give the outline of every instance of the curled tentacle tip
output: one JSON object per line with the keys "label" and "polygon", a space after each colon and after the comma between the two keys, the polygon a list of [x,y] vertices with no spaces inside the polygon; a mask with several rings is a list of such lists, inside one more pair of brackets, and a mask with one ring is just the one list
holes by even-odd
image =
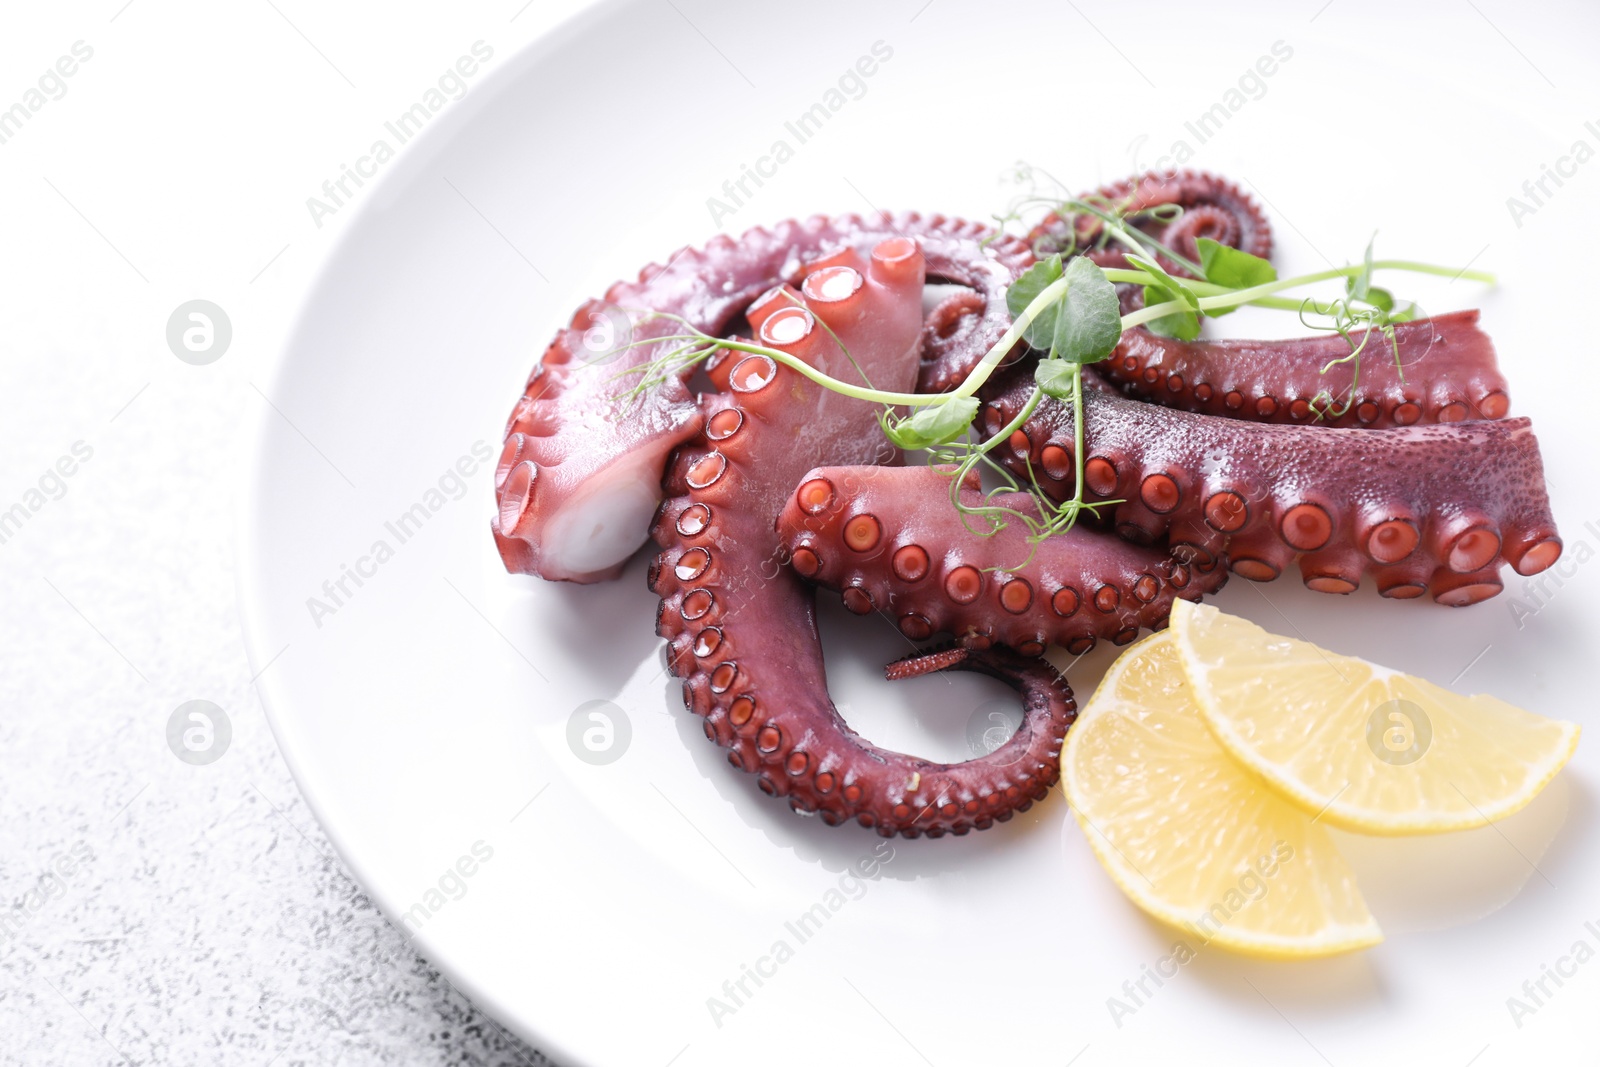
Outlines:
{"label": "curled tentacle tip", "polygon": [[927,652],[892,662],[885,667],[885,678],[890,681],[898,681],[944,670],[963,662],[969,657],[970,651],[967,647],[957,646]]}

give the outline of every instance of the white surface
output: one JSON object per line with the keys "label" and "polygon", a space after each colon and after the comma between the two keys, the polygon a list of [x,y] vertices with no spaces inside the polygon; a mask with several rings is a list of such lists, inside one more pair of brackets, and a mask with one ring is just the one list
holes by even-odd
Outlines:
{"label": "white surface", "polygon": [[[1097,869],[1059,802],[969,839],[894,843],[890,861],[805,944],[789,926],[879,844],[874,835],[796,818],[728,769],[662,676],[641,557],[620,583],[581,589],[504,576],[485,531],[488,470],[401,545],[388,527],[459,458],[493,439],[536,351],[576,299],[711,229],[707,201],[879,40],[893,56],[724,226],[884,204],[984,215],[1005,198],[994,175],[1022,155],[1082,186],[1130,169],[1281,40],[1280,67],[1193,161],[1249,180],[1272,206],[1287,271],[1356,256],[1377,227],[1383,253],[1495,267],[1505,290],[1396,281],[1435,307],[1483,301],[1522,411],[1538,418],[1559,513],[1578,558],[1592,445],[1570,404],[1587,352],[1555,316],[1543,270],[1596,233],[1580,174],[1552,205],[1514,228],[1503,200],[1583,124],[1481,16],[1375,33],[1374,12],[1336,4],[1312,24],[1275,6],[1212,24],[1145,11],[1139,26],[1108,10],[1090,17],[1128,56],[1109,51],[1073,9],[1041,4],[976,23],[950,6],[813,4],[806,17],[730,3],[694,5],[695,26],[664,5],[619,2],[528,54],[393,170],[313,294],[272,391],[292,422],[266,417],[244,580],[257,660],[290,649],[262,680],[280,738],[302,785],[356,872],[390,914],[406,911],[477,840],[494,848],[463,898],[426,921],[418,943],[505,1021],[572,1063],[1036,1062],[1185,1060],[1517,1061],[1594,1035],[1581,973],[1518,1028],[1505,1001],[1584,935],[1595,886],[1590,750],[1527,817],[1448,844],[1360,846],[1391,941],[1361,957],[1287,967],[1207,953],[1144,1003],[1122,987],[1169,951],[1174,937],[1135,914]],[[1583,568],[1520,630],[1508,598],[1470,612],[1236,584],[1223,605],[1354,653],[1574,718],[1587,718],[1588,685],[1573,650],[1593,645]],[[826,625],[835,692],[867,735],[898,748],[950,750],[971,711],[996,691],[965,678],[891,689],[872,675],[906,645],[884,622],[829,613]],[[592,767],[568,748],[569,716],[590,700],[614,700],[632,723],[631,745],[616,763]],[[1543,68],[1575,82],[1594,74],[1548,29],[1521,21]],[[596,65],[640,71],[669,53],[680,73],[652,82],[643,110],[634,81],[595,77]],[[308,601],[351,563],[368,576],[330,616]],[[1340,150],[1337,140],[1391,115],[1406,136]],[[744,1004],[723,988],[749,965],[770,971]],[[1108,649],[1073,669],[1086,695]],[[583,95],[561,111],[538,106],[581,82]],[[1074,74],[1030,47],[1058,43]],[[1148,92],[1134,64],[1169,91]],[[785,941],[794,958],[762,964]]]}
{"label": "white surface", "polygon": [[[878,840],[796,819],[729,773],[659,677],[640,566],[605,588],[553,589],[504,578],[485,540],[486,475],[317,631],[303,602],[480,438],[492,443],[536,349],[577,298],[713,229],[705,202],[880,37],[896,50],[866,90],[724,225],[734,230],[794,213],[891,205],[985,214],[1005,199],[994,174],[1024,156],[1080,187],[1148,164],[1279,38],[1296,54],[1191,162],[1250,179],[1270,201],[1288,270],[1355,256],[1376,226],[1382,251],[1492,267],[1501,292],[1416,289],[1445,307],[1482,302],[1523,412],[1537,418],[1568,548],[1598,542],[1584,497],[1596,451],[1570,385],[1587,380],[1589,331],[1554,314],[1553,264],[1594,245],[1597,160],[1517,229],[1504,202],[1598,120],[1592,16],[1575,5],[1450,5],[1440,24],[1397,24],[1392,4],[1268,5],[1202,18],[1149,4],[975,16],[949,0],[882,5],[875,13],[708,4],[646,5],[568,45],[559,79],[503,74],[546,10],[477,3],[455,13],[280,8],[359,88],[352,88],[271,6],[234,10],[138,0],[120,14],[44,11],[0,41],[5,70],[41,70],[81,38],[97,55],[0,155],[8,217],[1,502],[14,500],[80,438],[96,455],[0,554],[5,591],[3,887],[20,898],[58,853],[87,842],[97,858],[0,953],[2,1053],[29,1062],[167,1062],[522,1062],[490,1024],[428,979],[341,871],[272,754],[249,683],[259,668],[305,784],[380,904],[405,910],[480,838],[496,853],[418,938],[430,958],[574,1063],[863,1062],[1141,1062],[1178,1049],[1187,1061],[1518,1063],[1594,1045],[1595,968],[1585,965],[1518,1029],[1505,1001],[1586,937],[1597,886],[1591,745],[1517,843],[1540,867],[1516,901],[1478,924],[1422,931],[1470,913],[1503,886],[1456,888],[1441,902],[1395,876],[1371,893],[1391,941],[1361,958],[1292,968],[1203,956],[1117,1027],[1106,1004],[1170,943],[1112,891],[1055,802],[1028,824],[956,841],[901,843],[879,879],[719,1030],[704,1003]],[[1585,564],[1519,629],[1506,600],[1462,613],[1234,586],[1222,603],[1272,624],[1279,609],[1311,638],[1585,722],[1594,574]],[[368,223],[315,289],[311,340],[276,378],[269,365],[290,310],[354,208],[314,229],[303,203],[480,37],[498,58],[359,202]],[[919,726],[869,680],[895,639],[828,617],[841,694],[869,737],[954,754],[969,709],[993,691],[921,685],[940,713]],[[272,514],[258,517],[256,664],[245,665],[231,615],[229,497],[250,484],[230,431],[266,416]],[[231,313],[235,347],[210,368],[178,363],[162,338],[172,308],[200,296]],[[162,737],[171,709],[202,696],[233,714],[233,749],[209,768],[178,763]],[[629,709],[633,747],[609,768],[579,764],[563,741],[570,710],[602,696]],[[1073,670],[1085,693],[1102,658]],[[1494,876],[1522,869],[1508,845]]]}
{"label": "white surface", "polygon": [[[42,1067],[119,1065],[529,1065],[543,1062],[450,988],[373,906],[336,857],[280,760],[251,681],[236,604],[233,498],[245,479],[239,431],[262,401],[282,335],[348,211],[316,229],[304,202],[481,37],[504,59],[573,4],[512,2],[317,5],[294,0],[223,5],[168,0],[108,0],[84,4],[8,4],[0,46],[0,106],[10,106],[79,39],[95,54],[0,152],[0,508],[10,508],[79,439],[94,455],[0,552],[0,922],[21,917],[57,855],[93,854],[9,941],[0,934],[0,1063]],[[179,704],[200,697],[224,706],[234,725],[231,747],[209,767],[180,764],[164,742],[167,718]],[[223,305],[235,327],[231,350],[209,367],[181,364],[163,336],[173,308],[196,297]],[[356,84],[349,86],[285,20],[285,15]]]}

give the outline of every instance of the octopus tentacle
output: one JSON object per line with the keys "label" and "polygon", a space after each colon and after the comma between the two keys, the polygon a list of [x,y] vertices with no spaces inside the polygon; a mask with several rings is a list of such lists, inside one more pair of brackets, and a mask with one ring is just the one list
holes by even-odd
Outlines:
{"label": "octopus tentacle", "polygon": [[[1221,567],[1202,573],[1160,549],[1140,547],[1082,524],[1032,547],[1021,524],[1013,523],[987,537],[970,532],[949,500],[949,475],[930,467],[825,467],[807,472],[777,520],[792,566],[805,577],[842,594],[846,608],[860,615],[876,610],[894,619],[907,636],[917,641],[939,632],[954,634],[967,648],[983,649],[997,643],[1037,656],[1052,642],[1082,655],[1103,638],[1120,645],[1130,643],[1141,629],[1163,629],[1176,597],[1194,600],[1221,587],[1227,575]],[[1027,510],[1036,506],[1027,494],[1005,494],[985,500],[974,473],[961,491],[966,502]]]}
{"label": "octopus tentacle", "polygon": [[[831,392],[764,356],[746,356],[729,371],[730,392],[701,397],[702,433],[679,449],[667,469],[665,499],[652,532],[662,549],[650,571],[651,587],[662,597],[656,628],[668,641],[668,664],[682,680],[685,706],[703,719],[706,736],[728,750],[730,764],[757,777],[762,790],[834,825],[852,819],[886,836],[961,833],[999,821],[1044,795],[1058,773],[1060,742],[1072,714],[1072,701],[1061,679],[997,650],[959,665],[1001,676],[1022,690],[1029,714],[1011,744],[987,757],[950,766],[876,748],[852,731],[829,700],[812,590],[788,566],[772,521],[802,474],[818,463],[872,464],[899,460],[878,429],[873,405]],[[846,256],[829,266],[850,271],[841,283],[809,275],[799,287],[800,302],[775,310],[758,328],[760,339],[838,377],[850,377],[856,367],[879,388],[905,392],[915,381],[925,263],[916,241],[897,238],[879,244],[868,263]]]}
{"label": "octopus tentacle", "polygon": [[967,647],[958,645],[946,645],[941,647],[925,649],[918,653],[890,663],[885,668],[885,678],[889,681],[903,680],[953,668],[970,660],[973,650]]}
{"label": "octopus tentacle", "polygon": [[[1393,329],[1398,356],[1382,334],[1352,333],[1356,345],[1365,342],[1358,369],[1348,363],[1322,368],[1352,352],[1349,344],[1336,334],[1276,341],[1226,340],[1186,342],[1157,336],[1139,327],[1125,332],[1112,357],[1095,368],[1130,397],[1182,410],[1251,421],[1373,428],[1503,418],[1509,410],[1508,386],[1498,366],[1492,341],[1478,326],[1479,312],[1469,310],[1396,325]],[[1344,413],[1318,418],[1311,403],[1324,390]]]}
{"label": "octopus tentacle", "polygon": [[[1270,258],[1273,243],[1270,224],[1254,201],[1232,183],[1209,173],[1196,171],[1152,172],[1102,187],[1094,196],[1115,203],[1127,203],[1129,212],[1173,204],[1185,209],[1178,219],[1170,223],[1157,219],[1140,219],[1139,228],[1193,261],[1200,260],[1196,240],[1205,236],[1263,258]],[[1067,221],[1051,212],[1027,236],[1028,245],[1041,255],[1080,245],[1098,235],[1099,223],[1091,217],[1078,216],[1076,240],[1067,230]],[[1121,252],[1109,248],[1093,257],[1102,266],[1128,266]],[[1179,271],[1178,264],[1167,262],[1168,270]]]}
{"label": "octopus tentacle", "polygon": [[[782,290],[837,254],[862,254],[894,236],[920,241],[931,276],[982,294],[982,312],[944,318],[928,339],[924,369],[929,389],[960,378],[1009,325],[1003,288],[1032,261],[1025,245],[1015,238],[998,238],[983,224],[911,212],[871,217],[818,217],[750,230],[737,240],[720,235],[701,249],[682,249],[664,266],[651,264],[633,281],[614,284],[603,300],[588,301],[556,336],[527,380],[508,422],[495,478],[498,507],[490,526],[508,570],[585,583],[613,577],[643,540],[650,516],[660,500],[660,479],[668,453],[700,431],[701,412],[688,386],[689,370],[641,391],[637,370],[679,343],[634,344],[683,332],[679,322],[633,314],[644,309],[675,314],[712,337],[759,324],[750,318],[764,305],[769,313],[782,303]],[[737,360],[725,355],[708,370],[715,386]]]}
{"label": "octopus tentacle", "polygon": [[[1113,512],[1118,533],[1145,544],[1170,536],[1174,551],[1212,556],[1223,550],[1233,572],[1252,580],[1272,580],[1297,561],[1306,585],[1320,591],[1350,593],[1371,572],[1386,596],[1416,596],[1423,588],[1439,602],[1459,607],[1493,596],[1502,586],[1495,572],[1503,560],[1524,576],[1539,573],[1558,559],[1563,546],[1551,514],[1537,441],[1526,418],[1367,430],[1240,423],[1146,404],[1091,389],[1085,396],[1085,499],[1122,499]],[[1014,470],[1041,469],[1040,486],[1059,500],[1073,493],[1071,477],[1054,477],[1042,454],[1050,448],[1072,455],[1074,428],[1072,408],[1047,398],[999,455]],[[993,432],[1016,416],[1033,391],[1031,378],[1015,370],[989,394],[984,419]]]}
{"label": "octopus tentacle", "polygon": [[937,238],[924,237],[921,241],[927,264],[929,293],[936,298],[928,313],[922,337],[922,357],[916,388],[923,393],[944,392],[958,385],[1012,323],[1005,299],[1006,288],[1035,262],[1028,243],[1014,236],[996,233],[992,228],[976,223],[950,222]]}

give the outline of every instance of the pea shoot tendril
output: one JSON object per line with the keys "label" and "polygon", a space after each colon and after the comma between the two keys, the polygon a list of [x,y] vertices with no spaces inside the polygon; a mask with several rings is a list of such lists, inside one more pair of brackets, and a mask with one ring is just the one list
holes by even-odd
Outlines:
{"label": "pea shoot tendril", "polygon": [[[1399,367],[1395,325],[1423,316],[1419,308],[1372,283],[1377,271],[1411,272],[1494,285],[1492,274],[1407,260],[1375,260],[1370,241],[1360,263],[1282,279],[1267,260],[1202,237],[1196,243],[1200,258],[1197,263],[1138,228],[1146,220],[1173,221],[1183,210],[1175,205],[1141,209],[1099,196],[1071,198],[1034,194],[1019,198],[998,220],[1003,228],[1039,206],[1054,212],[1064,224],[1048,246],[1035,247],[1040,259],[1009,286],[1005,297],[1014,322],[957,387],[939,394],[889,392],[832,377],[786,352],[759,344],[709,336],[678,316],[645,310],[632,312],[636,325],[659,317],[677,323],[679,331],[630,341],[622,346],[672,345],[665,353],[618,376],[639,376],[624,401],[692,368],[719,351],[764,355],[834,392],[883,406],[877,417],[887,439],[902,449],[922,451],[951,478],[950,499],[973,534],[992,535],[1013,521],[1024,525],[1030,546],[1070,529],[1081,515],[1122,501],[1084,501],[1084,366],[1109,358],[1126,330],[1140,325],[1159,335],[1188,339],[1198,336],[1200,320],[1250,306],[1294,312],[1307,328],[1339,334],[1351,350],[1320,369],[1349,365],[1351,381],[1338,398],[1324,387],[1310,403],[1317,418],[1339,417],[1353,404],[1362,361],[1375,337],[1382,337]],[[1030,463],[1025,485],[993,457],[1034,413],[1046,396],[1071,405],[1074,416],[1075,492],[1059,504],[1042,492]],[[987,434],[974,424],[981,407],[976,395],[1019,342],[1042,353],[1029,399],[1011,421]],[[988,472],[998,487],[984,491],[976,504],[961,494],[974,471]],[[1145,306],[1122,315],[1116,285],[1140,286]],[[1101,268],[1083,253],[1113,248],[1123,252],[1129,267]],[[1343,281],[1344,292],[1331,298],[1279,295],[1310,286]],[[1031,494],[1032,509],[1015,507],[1018,492]],[[1019,176],[1031,181],[1032,168],[1020,168]]]}

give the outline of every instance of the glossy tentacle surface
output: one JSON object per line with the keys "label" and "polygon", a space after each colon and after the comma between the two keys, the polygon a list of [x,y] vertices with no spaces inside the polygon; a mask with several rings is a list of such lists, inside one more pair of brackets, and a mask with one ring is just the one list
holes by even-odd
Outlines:
{"label": "glossy tentacle surface", "polygon": [[701,430],[701,412],[688,384],[689,370],[641,391],[638,370],[682,342],[634,343],[681,333],[684,324],[667,318],[642,316],[640,311],[669,312],[710,336],[723,336],[782,302],[785,283],[796,283],[818,263],[843,252],[865,254],[882,241],[902,235],[922,244],[931,275],[981,295],[981,306],[930,313],[925,365],[934,382],[963,375],[1008,325],[1003,288],[1029,261],[1026,247],[1015,238],[984,243],[990,228],[938,215],[822,216],[751,230],[736,240],[721,235],[701,249],[682,249],[664,265],[648,265],[634,281],[616,283],[602,300],[587,301],[557,335],[531,374],[509,419],[496,475],[497,509],[491,528],[508,570],[581,583],[613,577],[645,538],[650,516],[660,500],[660,479],[669,453]]}
{"label": "glossy tentacle surface", "polygon": [[[854,819],[884,835],[961,833],[1001,820],[1044,796],[1058,773],[1059,747],[1072,711],[1063,683],[994,651],[969,666],[1002,674],[1021,688],[1029,710],[1022,731],[989,757],[951,766],[885,750],[864,741],[841,718],[828,696],[813,590],[787,566],[773,522],[801,475],[819,463],[867,464],[899,461],[877,425],[873,406],[824,389],[764,356],[749,356],[730,369],[730,392],[703,396],[704,431],[680,449],[668,467],[665,499],[652,532],[663,549],[651,569],[651,587],[662,597],[657,631],[668,640],[668,665],[682,679],[685,707],[703,718],[705,732],[770,795],[786,796],[797,811],[818,813],[831,825]],[[878,246],[867,265],[844,255],[806,278],[799,290],[804,305],[777,310],[757,327],[761,340],[837,377],[852,377],[856,367],[879,388],[906,392],[916,380],[924,264],[915,242],[895,238]]]}
{"label": "glossy tentacle surface", "polygon": [[[1206,172],[1187,171],[1152,172],[1102,187],[1093,196],[1134,212],[1167,205],[1182,207],[1183,213],[1173,222],[1148,217],[1135,223],[1140,229],[1193,261],[1199,261],[1196,239],[1206,237],[1268,259],[1272,249],[1271,226],[1255,202],[1232,183]],[[1067,221],[1054,213],[1046,216],[1027,236],[1028,245],[1041,255],[1082,246],[1099,233],[1099,222],[1090,217],[1078,215],[1076,237],[1067,230]],[[1092,257],[1103,266],[1126,266],[1122,246],[1113,244]],[[1178,269],[1175,263],[1167,262],[1168,270]]]}
{"label": "glossy tentacle surface", "polygon": [[957,385],[1010,326],[1011,317],[1005,301],[1005,289],[1034,262],[1028,243],[1014,236],[996,234],[992,228],[978,223],[947,220],[940,232],[920,237],[929,272],[920,366],[916,388],[923,393],[945,392]]}
{"label": "glossy tentacle surface", "polygon": [[[1358,363],[1329,364],[1351,354],[1351,345],[1337,334],[1275,341],[1244,340],[1184,341],[1160,337],[1140,328],[1127,330],[1113,355],[1095,369],[1131,397],[1189,411],[1252,421],[1372,428],[1504,418],[1509,408],[1508,390],[1489,337],[1479,328],[1476,309],[1394,325],[1394,347],[1379,331],[1351,333],[1352,342],[1363,346]],[[1318,417],[1313,401],[1324,391],[1333,403],[1318,405],[1328,414]]]}
{"label": "glossy tentacle surface", "polygon": [[[1297,561],[1306,585],[1321,592],[1349,593],[1370,573],[1382,595],[1405,598],[1431,593],[1435,600],[1456,607],[1499,593],[1502,561],[1524,576],[1542,571],[1558,559],[1562,546],[1550,510],[1537,442],[1527,418],[1368,430],[1244,423],[1170,409],[1091,389],[1085,395],[1085,499],[1121,499],[1114,512],[1115,529],[1125,537],[1148,543],[1167,537],[1175,555],[1202,563],[1223,552],[1234,572],[1252,580],[1271,580]],[[1074,425],[1071,407],[1047,398],[999,452],[1013,470],[1036,470],[1041,487],[1060,500],[1072,495]],[[992,432],[1007,424],[1024,405],[1034,386],[1026,371],[1015,371],[992,389],[982,418]]]}
{"label": "glossy tentacle surface", "polygon": [[[997,643],[1038,656],[1052,642],[1082,655],[1103,638],[1126,645],[1143,629],[1163,629],[1175,598],[1198,599],[1222,586],[1227,572],[1219,566],[1203,572],[1171,557],[1164,549],[1140,546],[1082,523],[1035,546],[1028,544],[1026,528],[1014,521],[989,536],[970,531],[949,498],[951,475],[927,466],[897,467],[824,467],[807,473],[779,516],[778,528],[795,569],[818,584],[841,593],[846,607],[857,614],[882,611],[913,641],[941,632],[953,635],[966,647],[982,649]],[[960,491],[965,504],[1008,507],[1025,512],[1037,507],[1028,494],[1010,492],[985,500],[974,473]]]}

